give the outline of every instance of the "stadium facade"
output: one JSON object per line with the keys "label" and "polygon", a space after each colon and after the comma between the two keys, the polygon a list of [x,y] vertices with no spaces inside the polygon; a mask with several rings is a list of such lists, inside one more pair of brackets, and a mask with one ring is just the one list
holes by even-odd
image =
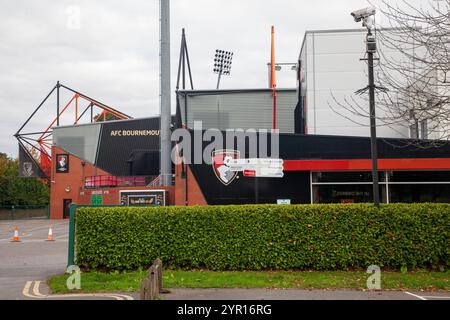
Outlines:
{"label": "stadium facade", "polygon": [[[192,150],[199,147],[204,157],[201,162],[189,160],[187,154],[174,153],[184,161],[173,164],[173,186],[160,187],[160,121],[159,117],[97,122],[67,126],[54,126],[51,150],[51,165],[48,169],[51,183],[51,218],[68,217],[69,203],[103,205],[217,205],[259,203],[307,204],[312,203],[348,203],[372,201],[372,186],[369,126],[357,126],[334,112],[330,106],[333,89],[340,96],[350,95],[367,83],[364,73],[365,65],[359,61],[364,51],[364,34],[362,30],[308,31],[305,36],[298,62],[298,87],[294,89],[277,89],[277,103],[278,153],[269,155],[261,155],[261,146],[266,144],[271,153],[272,136],[263,140],[259,130],[271,131],[273,116],[273,93],[271,89],[210,90],[177,90],[177,111],[172,120],[172,130],[183,128],[189,131],[192,137],[203,134],[210,128],[226,135],[228,129],[255,129],[258,149],[256,158],[248,144],[241,148],[218,143],[212,151],[208,139],[191,139]],[[408,134],[404,129],[379,127],[378,144],[381,202],[450,202],[450,142],[425,140],[418,141],[407,138]],[[243,171],[227,171],[226,157],[233,159],[277,158],[283,161],[281,177],[256,177]],[[202,129],[196,128],[196,123],[201,123]]]}

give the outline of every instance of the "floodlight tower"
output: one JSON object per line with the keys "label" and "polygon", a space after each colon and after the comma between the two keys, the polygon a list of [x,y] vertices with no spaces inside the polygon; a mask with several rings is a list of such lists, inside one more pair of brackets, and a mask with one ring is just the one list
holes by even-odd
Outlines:
{"label": "floodlight tower", "polygon": [[160,177],[160,186],[172,186],[172,173],[171,150],[171,105],[170,70],[170,0],[160,0],[160,96]]}
{"label": "floodlight tower", "polygon": [[214,67],[213,71],[218,74],[217,90],[219,89],[221,77],[223,75],[230,75],[231,68],[233,55],[233,52],[222,50],[216,49],[216,52],[214,62]]}

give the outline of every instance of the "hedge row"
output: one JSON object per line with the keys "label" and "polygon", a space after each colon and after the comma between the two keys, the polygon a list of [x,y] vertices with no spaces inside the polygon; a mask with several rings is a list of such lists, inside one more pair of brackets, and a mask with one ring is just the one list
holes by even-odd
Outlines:
{"label": "hedge row", "polygon": [[443,267],[448,269],[450,248],[450,204],[383,204],[379,210],[368,204],[340,205],[263,205],[184,207],[146,207],[80,208],[77,213],[76,228],[77,263],[84,267],[97,269],[102,268],[120,270],[129,270],[150,265],[155,258],[160,257],[167,266],[178,268],[205,268],[213,270],[309,269],[322,270],[345,270],[351,268],[365,268],[373,264],[390,269]]}

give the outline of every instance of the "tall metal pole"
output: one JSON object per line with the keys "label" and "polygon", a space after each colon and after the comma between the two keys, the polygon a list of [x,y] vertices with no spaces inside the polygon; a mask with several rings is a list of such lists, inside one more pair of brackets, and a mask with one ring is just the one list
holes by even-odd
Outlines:
{"label": "tall metal pole", "polygon": [[275,129],[277,128],[277,105],[276,84],[276,79],[275,58],[275,29],[273,25],[271,28],[271,63],[270,84],[272,89],[273,99],[273,124],[272,128]]}
{"label": "tall metal pole", "polygon": [[170,77],[170,4],[170,0],[160,0],[160,95],[160,112],[161,116],[160,125],[160,147],[161,151],[160,156],[160,164],[161,186],[170,186],[172,182],[171,142],[171,130],[170,126],[171,122],[171,100]]}
{"label": "tall metal pole", "polygon": [[[374,204],[377,208],[380,204],[379,187],[378,168],[377,164],[378,156],[377,152],[376,127],[375,100],[374,68],[374,64],[373,51],[368,49],[367,51],[368,55],[368,70],[369,86],[370,120],[370,130],[371,150],[372,166],[373,188],[373,196]],[[369,38],[372,34],[369,28],[367,39],[369,42]]]}
{"label": "tall metal pole", "polygon": [[222,66],[221,68],[218,75],[218,80],[216,88],[216,90],[219,90],[220,83],[222,72]]}
{"label": "tall metal pole", "polygon": [[59,126],[59,120],[60,104],[60,83],[61,82],[57,81],[57,87],[56,85],[57,91],[57,126]]}

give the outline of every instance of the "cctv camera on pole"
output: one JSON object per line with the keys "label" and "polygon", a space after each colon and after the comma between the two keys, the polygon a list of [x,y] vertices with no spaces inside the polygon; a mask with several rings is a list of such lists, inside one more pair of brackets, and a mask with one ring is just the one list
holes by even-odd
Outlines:
{"label": "cctv camera on pole", "polygon": [[377,10],[373,7],[369,7],[367,8],[366,8],[354,11],[350,14],[354,17],[355,22],[359,22],[364,19],[366,19],[375,15],[376,11]]}
{"label": "cctv camera on pole", "polygon": [[369,83],[368,87],[369,91],[370,129],[371,150],[372,166],[373,190],[374,205],[378,208],[380,203],[378,169],[377,163],[378,157],[377,151],[376,130],[375,96],[374,71],[374,67],[373,63],[374,59],[373,55],[376,51],[376,42],[375,37],[372,33],[372,29],[374,28],[375,24],[374,16],[376,12],[375,8],[369,7],[364,9],[358,10],[351,13],[354,18],[355,22],[363,21],[363,26],[367,28],[368,31],[366,41],[366,51],[368,55],[368,79]]}

